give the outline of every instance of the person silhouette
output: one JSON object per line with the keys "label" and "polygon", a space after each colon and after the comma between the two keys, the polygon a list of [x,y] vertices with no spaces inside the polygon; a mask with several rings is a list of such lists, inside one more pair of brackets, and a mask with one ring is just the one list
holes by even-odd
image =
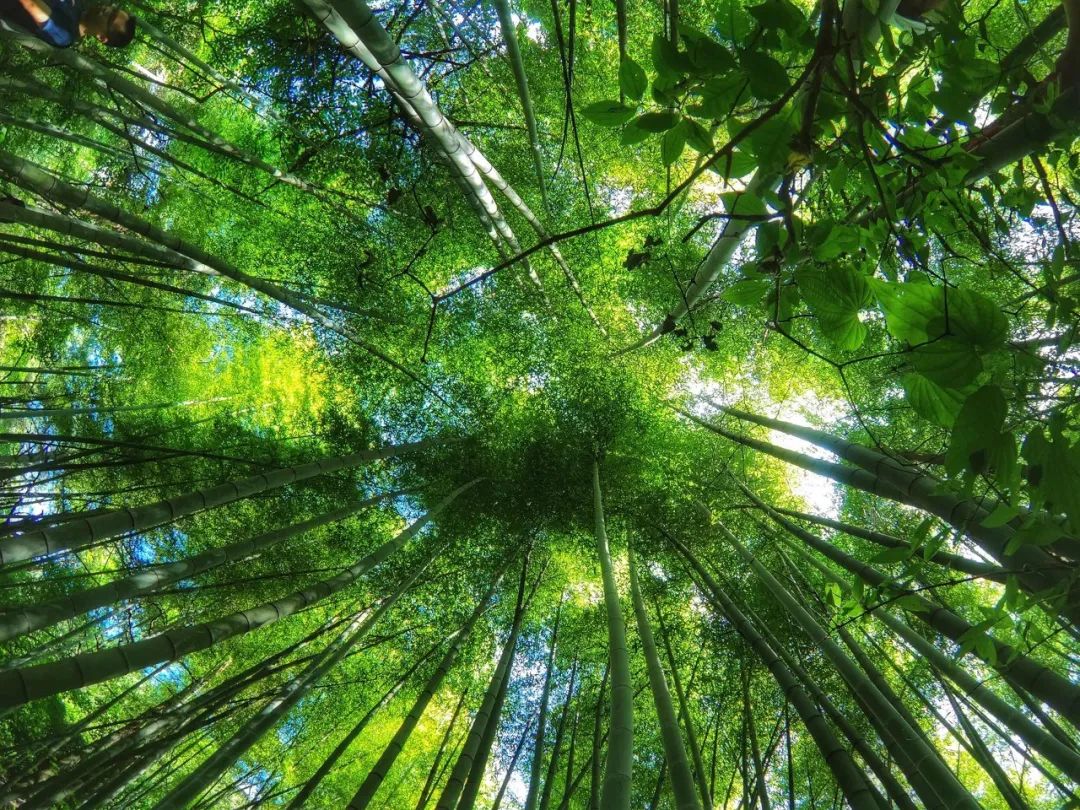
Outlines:
{"label": "person silhouette", "polygon": [[15,29],[28,32],[54,47],[63,48],[77,44],[83,37],[92,36],[109,47],[124,47],[132,41],[135,29],[135,18],[126,11],[110,4],[93,4],[85,5],[79,0],[0,0],[0,19]]}

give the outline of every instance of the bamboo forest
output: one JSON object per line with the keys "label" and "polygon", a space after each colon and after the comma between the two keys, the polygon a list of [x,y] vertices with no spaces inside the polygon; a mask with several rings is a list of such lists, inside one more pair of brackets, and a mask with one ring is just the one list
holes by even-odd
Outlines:
{"label": "bamboo forest", "polygon": [[[1080,0],[117,0],[117,9],[77,0],[4,0],[0,15],[0,808],[467,810],[1053,810],[1080,802]],[[83,28],[67,48],[12,20],[10,8],[74,8]],[[135,20],[122,42],[88,25]]]}

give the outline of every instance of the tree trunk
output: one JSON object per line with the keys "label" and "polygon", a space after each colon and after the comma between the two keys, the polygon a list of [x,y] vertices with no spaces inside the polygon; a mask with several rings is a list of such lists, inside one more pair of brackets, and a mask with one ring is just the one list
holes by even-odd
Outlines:
{"label": "tree trunk", "polygon": [[[1004,555],[1004,547],[1010,537],[998,536],[1005,533],[977,526],[975,532],[967,532],[966,523],[953,523],[952,511],[960,506],[960,501],[952,496],[936,496],[933,502],[911,498],[891,484],[862,469],[853,469],[812,457],[729,431],[685,412],[679,412],[711,431],[741,445],[754,449],[847,486],[927,511],[968,534],[988,553],[1004,565],[1021,569],[1017,579],[1029,593],[1038,594],[1058,584],[1058,578],[1048,573],[1055,565],[1054,560],[1041,550],[1032,546],[1022,546],[1010,555]],[[1071,620],[1080,625],[1080,609],[1072,610],[1066,606]],[[988,531],[994,535],[993,542],[983,543]],[[971,518],[976,524],[981,523],[983,517]]]}
{"label": "tree trunk", "polygon": [[493,0],[499,18],[502,37],[507,49],[507,55],[511,65],[524,116],[538,184],[545,209],[549,206],[536,121],[526,75],[508,0]]}
{"label": "tree trunk", "polygon": [[27,533],[0,543],[0,565],[6,566],[18,561],[63,550],[75,550],[127,533],[140,531],[170,522],[182,517],[256,495],[262,492],[312,478],[322,474],[349,468],[365,462],[415,451],[428,445],[428,441],[398,446],[389,446],[280,469],[199,490],[147,505],[126,509],[118,509],[71,523]]}
{"label": "tree trunk", "polygon": [[[679,711],[685,730],[694,768],[694,776],[697,783],[702,807],[706,810],[712,810],[713,805],[710,788],[705,772],[699,743],[689,709],[688,695],[682,685],[677,664],[662,613],[657,605],[657,615],[661,636],[679,703]],[[691,683],[695,677],[691,672]]]}
{"label": "tree trunk", "polygon": [[473,719],[471,728],[441,796],[436,805],[436,810],[471,810],[477,795],[499,722],[525,607],[526,580],[529,557],[527,553],[522,567],[512,623],[497,665],[492,675],[481,705]]}
{"label": "tree trunk", "polygon": [[[886,548],[911,548],[910,543],[898,537],[842,522],[793,510],[777,508],[776,512],[833,529],[855,537],[869,541]],[[1009,575],[1007,570],[998,566],[960,555],[939,551],[928,558],[930,562],[967,574],[1005,584]]]}
{"label": "tree trunk", "polygon": [[210,647],[225,639],[246,633],[285,617],[318,602],[352,584],[362,575],[400,549],[428,523],[445,509],[461,492],[478,482],[474,481],[461,487],[392,539],[341,573],[276,600],[206,623],[173,629],[154,637],[93,653],[86,653],[55,662],[0,672],[0,707],[15,706],[47,696],[83,687],[166,661],[177,660],[190,653]]}
{"label": "tree trunk", "polygon": [[301,673],[288,683],[280,694],[266,704],[225,742],[216,748],[213,754],[157,803],[155,810],[184,807],[208,789],[227,769],[285,717],[314,684],[336,665],[417,580],[436,557],[429,556],[370,616],[354,620],[355,629],[351,628],[348,636],[341,635]]}
{"label": "tree trunk", "polygon": [[[425,661],[433,655],[438,648],[437,644],[421,656],[405,671],[396,678],[394,683],[357,722],[310,778],[306,780],[301,788],[289,803],[287,810],[303,810],[307,800],[338,761],[381,709],[387,705],[405,683]],[[451,728],[457,715],[456,711],[451,722]],[[462,703],[458,703],[459,710]]]}
{"label": "tree trunk", "polygon": [[749,688],[750,679],[748,670],[744,666],[741,673],[743,712],[754,772],[754,794],[760,803],[761,810],[771,810],[771,802],[769,798],[762,759],[760,751]]}
{"label": "tree trunk", "polygon": [[787,699],[793,704],[814,740],[849,804],[855,810],[888,810],[876,800],[874,791],[846,749],[836,737],[828,723],[792,674],[769,644],[693,554],[679,540],[669,536],[669,540],[684,557],[705,585],[705,596],[730,622],[770,670]]}
{"label": "tree trunk", "polygon": [[[881,453],[816,429],[764,417],[729,407],[722,407],[724,412],[739,419],[800,438],[832,452],[883,481],[908,498],[913,505],[939,517],[947,523],[966,533],[996,558],[1015,556],[1005,554],[1004,550],[1015,533],[1013,525],[990,528],[982,524],[992,511],[972,499],[966,499],[942,492],[942,481]],[[1080,549],[1074,548],[1075,540],[1067,538],[1056,542],[1055,547],[1070,551],[1074,558],[1080,558]],[[1046,562],[1053,563],[1053,559],[1048,556]]]}
{"label": "tree trunk", "polygon": [[[448,751],[448,745],[452,736],[457,720],[468,696],[468,689],[463,690],[441,740],[416,806],[415,810],[424,810],[433,791],[437,780],[443,770],[442,765],[444,756]],[[301,806],[297,805],[296,810],[302,810]],[[447,763],[451,757],[447,757]]]}
{"label": "tree trunk", "polygon": [[[978,809],[978,805],[941,760],[937,752],[925,743],[916,731],[910,728],[899,713],[859,669],[855,663],[848,658],[810,614],[721,523],[718,528],[744,561],[748,564],[778,602],[783,606],[802,629],[822,650],[857,696],[866,702],[867,707],[910,758],[911,766],[907,775],[927,807]],[[924,789],[920,791],[916,783],[924,784]]]}
{"label": "tree trunk", "polygon": [[575,759],[580,717],[580,710],[575,710],[574,719],[572,724],[570,742],[568,750],[565,778],[561,800],[558,806],[558,810],[568,810],[573,794],[573,780],[575,768]]}
{"label": "tree trunk", "polygon": [[605,703],[604,698],[605,688],[609,679],[610,669],[610,660],[605,665],[598,692],[594,712],[592,747],[590,762],[590,790],[588,806],[590,810],[600,810],[602,751],[602,738],[607,739],[602,729],[603,711]]}
{"label": "tree trunk", "polygon": [[[780,644],[768,627],[746,604],[738,605],[757,626],[768,644],[773,648],[784,663],[796,676],[819,706],[858,753],[883,786],[890,801],[902,810],[918,810],[908,795],[908,790],[899,781],[890,766],[884,762],[869,742],[838,709],[830,698],[798,660],[793,653]],[[885,797],[879,797],[879,803],[886,805]]]}
{"label": "tree trunk", "polygon": [[203,138],[221,154],[237,159],[270,175],[280,181],[306,191],[312,190],[312,186],[303,180],[282,170],[259,158],[252,156],[194,120],[193,116],[174,107],[156,93],[151,92],[74,49],[61,49],[51,48],[41,41],[29,36],[19,36],[18,41],[29,49],[48,53],[50,58],[60,62],[99,81],[142,107],[156,112]]}
{"label": "tree trunk", "polygon": [[443,681],[474,626],[485,611],[501,580],[503,573],[511,559],[508,554],[499,568],[494,580],[464,625],[453,638],[446,653],[432,674],[428,679],[403,722],[347,806],[349,810],[364,810],[369,804],[422,716],[424,711]]}
{"label": "tree trunk", "polygon": [[[680,732],[678,720],[667,684],[641,593],[637,567],[632,549],[628,549],[631,595],[649,680],[659,723],[665,758],[669,768],[676,810],[702,810],[689,762]],[[767,805],[762,810],[769,810]]]}
{"label": "tree trunk", "polygon": [[[982,681],[974,677],[924,637],[898,618],[885,611],[875,611],[874,616],[908,644],[918,655],[923,657],[956,684],[969,696],[1002,722],[1018,737],[1076,781],[1080,781],[1080,754],[1038,726],[1017,709],[1000,698]],[[837,584],[845,594],[849,592],[849,584],[793,544],[792,549],[805,561],[826,575],[829,580]]]}
{"label": "tree trunk", "polygon": [[998,791],[1004,799],[1009,810],[1028,810],[1028,804],[1018,792],[967,716],[952,690],[944,679],[940,679],[941,686],[969,742],[973,757],[990,777]]}
{"label": "tree trunk", "polygon": [[594,526],[603,582],[609,643],[609,659],[611,671],[610,726],[606,766],[600,803],[604,810],[629,810],[631,801],[631,787],[633,756],[633,695],[624,621],[607,541],[599,472],[599,462],[594,459],[592,470],[594,502]]}
{"label": "tree trunk", "polygon": [[578,661],[575,659],[570,671],[567,694],[556,730],[556,734],[546,776],[540,798],[539,805],[539,810],[548,810],[553,792],[566,726],[574,696],[578,666]]}
{"label": "tree trunk", "polygon": [[563,599],[560,598],[553,626],[545,675],[538,712],[536,733],[534,741],[529,783],[524,810],[535,810],[539,795],[546,731],[546,723],[554,666]]}
{"label": "tree trunk", "polygon": [[394,368],[440,399],[440,395],[413,373],[381,350],[364,340],[354,331],[332,320],[301,297],[278,285],[247,273],[137,216],[126,212],[115,205],[68,184],[31,162],[0,149],[0,172],[5,174],[18,185],[34,193],[71,207],[85,210],[121,226],[188,258],[196,272],[220,274],[264,295],[305,316],[329,331],[338,335]]}
{"label": "tree trunk", "polygon": [[507,767],[507,771],[493,802],[491,810],[499,810],[507,789],[512,778],[519,758],[529,737],[529,733],[532,729],[532,718],[530,718],[525,727],[514,750],[510,761]]}
{"label": "tree trunk", "polygon": [[372,497],[314,518],[260,535],[254,538],[207,551],[179,561],[146,567],[129,576],[66,596],[0,614],[0,642],[33,631],[43,629],[112,603],[134,598],[168,584],[195,576],[218,566],[252,557],[273,545],[326,525],[337,522],[379,501],[402,494],[398,491]]}
{"label": "tree trunk", "polygon": [[[1076,726],[1080,727],[1080,688],[1041,664],[1021,654],[1011,646],[998,641],[986,634],[995,651],[992,656],[983,655],[977,647],[971,651],[988,665],[1001,673],[1009,682],[1043,700]],[[769,516],[790,533],[873,586],[884,586],[890,582],[889,578],[872,567],[859,561],[822,539],[804,530],[777,514],[759,501]],[[975,628],[959,616],[946,608],[937,605],[917,594],[906,594],[915,606],[909,611],[925,624],[958,644],[975,632]]]}

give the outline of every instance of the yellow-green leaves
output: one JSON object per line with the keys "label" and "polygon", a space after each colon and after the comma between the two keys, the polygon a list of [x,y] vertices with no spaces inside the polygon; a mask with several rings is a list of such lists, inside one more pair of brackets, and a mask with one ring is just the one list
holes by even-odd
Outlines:
{"label": "yellow-green leaves", "polygon": [[758,303],[773,287],[773,283],[767,279],[749,279],[736,282],[725,289],[721,294],[723,300],[741,306],[752,306]]}
{"label": "yellow-green leaves", "polygon": [[941,386],[921,374],[910,373],[903,376],[901,382],[908,402],[920,416],[945,427],[952,427],[970,390]]}
{"label": "yellow-green leaves", "polygon": [[859,348],[866,338],[868,330],[861,318],[861,312],[869,306],[872,300],[870,288],[866,280],[858,271],[846,266],[840,266],[827,270],[801,270],[796,273],[796,279],[802,296],[817,318],[820,329],[838,348],[849,351]]}
{"label": "yellow-green leaves", "polygon": [[887,329],[892,336],[913,345],[922,344],[931,339],[931,325],[944,310],[944,296],[942,288],[926,284],[886,282],[878,279],[869,279],[871,289],[885,315]]}

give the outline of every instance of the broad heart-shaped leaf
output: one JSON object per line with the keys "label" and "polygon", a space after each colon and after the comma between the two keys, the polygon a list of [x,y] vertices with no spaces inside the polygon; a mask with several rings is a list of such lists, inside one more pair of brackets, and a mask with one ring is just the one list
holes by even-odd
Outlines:
{"label": "broad heart-shaped leaf", "polygon": [[1045,506],[1053,513],[1063,513],[1067,516],[1072,532],[1080,531],[1080,442],[1070,443],[1064,435],[1059,434],[1046,444],[1043,465],[1043,476],[1038,488]]}
{"label": "broad heart-shaped leaf", "polygon": [[707,129],[697,122],[690,118],[684,118],[682,125],[686,131],[686,140],[688,145],[696,151],[703,154],[711,154],[714,148],[714,144],[712,134]]}
{"label": "broad heart-shaped leaf", "polygon": [[860,244],[860,236],[857,228],[840,224],[830,228],[825,238],[814,247],[814,259],[824,262],[835,258],[845,253],[857,250]]}
{"label": "broad heart-shaped leaf", "polygon": [[993,301],[979,293],[969,290],[959,289],[950,291],[948,297],[948,330],[951,335],[970,344],[981,351],[991,351],[1002,347],[1008,337],[1009,325],[1006,317],[998,305]]}
{"label": "broad heart-shaped leaf", "polygon": [[773,287],[773,282],[767,279],[740,280],[726,288],[721,294],[722,299],[736,305],[743,306],[751,306],[758,303],[764,295],[768,293]]}
{"label": "broad heart-shaped leaf", "polygon": [[693,71],[693,66],[688,56],[681,52],[664,37],[659,34],[654,34],[652,42],[651,53],[655,69],[661,76],[672,79],[677,79]]}
{"label": "broad heart-shaped leaf", "polygon": [[939,337],[940,331],[931,335],[931,324],[940,318],[944,305],[943,289],[926,284],[889,282],[872,278],[867,281],[886,318],[887,329],[893,337],[914,344],[926,343],[931,337]]}
{"label": "broad heart-shaped leaf", "polygon": [[620,144],[625,146],[639,143],[650,137],[653,133],[643,129],[634,121],[630,121],[623,129],[620,140]]}
{"label": "broad heart-shaped leaf", "polygon": [[765,301],[767,317],[771,320],[783,324],[789,322],[792,318],[800,299],[799,288],[792,284],[778,286],[773,285]]}
{"label": "broad heart-shaped leaf", "polygon": [[819,326],[823,334],[840,349],[844,351],[854,351],[863,345],[868,333],[868,327],[855,315],[836,316],[818,315]]}
{"label": "broad heart-shaped leaf", "polygon": [[805,25],[805,18],[802,12],[792,3],[788,0],[764,0],[766,1],[749,9],[749,13],[757,19],[764,29],[780,29],[791,35],[798,33]]}
{"label": "broad heart-shaped leaf", "polygon": [[669,111],[653,112],[645,113],[638,117],[634,122],[636,126],[648,132],[653,133],[665,132],[676,126],[681,120],[677,114]]}
{"label": "broad heart-shaped leaf", "polygon": [[850,351],[859,348],[865,340],[868,330],[859,317],[860,311],[870,304],[871,296],[865,277],[849,267],[839,267],[829,271],[815,270],[801,270],[796,273],[796,279],[802,296],[817,317],[819,326],[824,334],[840,349]]}
{"label": "broad heart-shaped leaf", "polygon": [[665,166],[669,166],[675,162],[681,156],[686,144],[686,132],[687,128],[685,122],[682,122],[664,133],[661,142],[661,154],[662,162]]}
{"label": "broad heart-shaped leaf", "polygon": [[817,313],[839,314],[856,313],[869,306],[872,300],[870,288],[865,277],[857,271],[849,267],[842,266],[829,270],[799,270],[795,275],[804,299]]}
{"label": "broad heart-shaped leaf", "polygon": [[736,149],[728,155],[719,159],[710,166],[710,170],[729,180],[747,176],[756,168],[757,164],[752,155]]}
{"label": "broad heart-shaped leaf", "polygon": [[[752,132],[741,147],[755,156],[760,171],[766,172],[783,169],[786,165],[791,150],[790,145],[797,129],[787,115],[779,114]],[[733,128],[729,121],[729,132]],[[731,133],[737,134],[739,128]]]}
{"label": "broad heart-shaped leaf", "polygon": [[899,597],[890,601],[889,604],[894,607],[916,613],[921,612],[925,612],[930,609],[926,602],[923,598],[915,594],[907,594]]}
{"label": "broad heart-shaped leaf", "polygon": [[870,562],[875,563],[891,563],[900,562],[908,559],[914,554],[914,549],[905,546],[898,548],[889,548],[877,553],[871,558]]}
{"label": "broad heart-shaped leaf", "polygon": [[1003,501],[998,503],[990,515],[981,522],[981,525],[988,528],[994,528],[1006,525],[1011,520],[1019,515],[1022,511],[1017,507],[1015,507]]}
{"label": "broad heart-shaped leaf", "polygon": [[765,205],[759,197],[745,192],[725,192],[719,196],[727,212],[747,216],[760,216],[766,213]]}
{"label": "broad heart-shaped leaf", "polygon": [[705,35],[689,43],[688,54],[696,75],[705,76],[711,76],[727,72],[737,67],[734,57],[722,46]]}
{"label": "broad heart-shaped leaf", "polygon": [[785,67],[773,57],[761,51],[746,51],[741,54],[739,60],[741,66],[749,81],[751,91],[757,98],[768,101],[778,98],[791,84]]}
{"label": "broad heart-shaped leaf", "polygon": [[1020,483],[1019,477],[1018,450],[1015,436],[1010,432],[1004,432],[998,434],[994,441],[985,449],[985,465],[987,470],[993,472],[999,487],[1010,490],[1015,489]]}
{"label": "broad heart-shaped leaf", "polygon": [[736,43],[744,43],[754,27],[755,22],[746,11],[742,0],[720,0],[715,5],[716,30],[723,39]]}
{"label": "broad heart-shaped leaf", "polygon": [[631,57],[624,57],[620,65],[619,72],[620,88],[626,96],[636,101],[640,101],[648,85],[647,78],[644,70]]}
{"label": "broad heart-shaped leaf", "polygon": [[681,77],[672,77],[666,74],[658,74],[653,80],[650,90],[650,95],[655,102],[663,107],[674,105],[677,101],[680,93],[678,89]]}
{"label": "broad heart-shaped leaf", "polygon": [[749,97],[745,90],[747,83],[746,77],[738,72],[731,72],[724,75],[714,77],[706,81],[695,92],[701,99],[700,105],[696,105],[697,109],[687,110],[697,117],[713,120],[721,120],[727,118],[741,98],[744,100]]}
{"label": "broad heart-shaped leaf", "polygon": [[917,345],[947,335],[953,340],[964,343],[982,353],[1001,348],[1008,336],[1008,322],[1003,312],[995,303],[979,293],[970,290],[954,289],[949,290],[918,281],[895,283],[872,279],[871,287],[883,310],[889,332],[895,337]]}
{"label": "broad heart-shaped leaf", "polygon": [[945,388],[961,388],[973,382],[982,370],[983,366],[980,356],[970,344],[951,338],[946,337],[916,347],[912,354],[912,363],[916,371]]}
{"label": "broad heart-shaped leaf", "polygon": [[965,123],[969,123],[973,120],[972,111],[979,98],[978,84],[970,83],[962,83],[955,82],[943,84],[941,88],[930,94],[929,98],[941,111],[951,118]]}
{"label": "broad heart-shaped leaf", "polygon": [[[1055,521],[1044,515],[1034,519],[1030,519],[1021,527],[1007,544],[1004,551],[1005,556],[1010,556],[1023,546],[1030,546],[1041,547],[1049,545],[1060,539],[1064,533],[1061,526]],[[1032,633],[1032,640],[1037,641],[1036,637]]]}
{"label": "broad heart-shaped leaf", "polygon": [[590,121],[601,126],[610,127],[620,126],[633,118],[636,113],[635,109],[615,101],[599,101],[588,105],[581,110],[583,116]]}
{"label": "broad heart-shaped leaf", "polygon": [[993,385],[986,385],[979,389],[966,400],[954,423],[945,460],[946,470],[952,475],[956,475],[967,469],[985,466],[978,463],[979,454],[996,445],[1006,416],[1007,406],[1001,389]]}
{"label": "broad heart-shaped leaf", "polygon": [[907,401],[918,414],[945,427],[952,427],[969,392],[952,388],[944,388],[920,374],[909,373],[904,375],[901,382],[905,392]]}

